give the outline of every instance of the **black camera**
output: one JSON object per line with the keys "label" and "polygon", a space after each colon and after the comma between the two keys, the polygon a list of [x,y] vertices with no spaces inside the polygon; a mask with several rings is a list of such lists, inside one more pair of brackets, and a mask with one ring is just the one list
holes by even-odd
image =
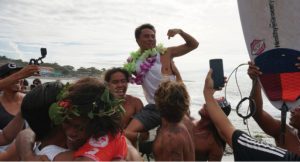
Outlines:
{"label": "black camera", "polygon": [[47,53],[47,49],[46,48],[42,48],[40,49],[41,55],[42,56],[37,59],[30,59],[29,63],[30,65],[34,64],[35,65],[39,65],[43,63],[42,59],[46,57]]}
{"label": "black camera", "polygon": [[230,103],[228,103],[226,99],[223,97],[219,98],[216,99],[216,100],[221,108],[222,108],[223,111],[226,115],[227,117],[229,115],[231,111],[231,107]]}

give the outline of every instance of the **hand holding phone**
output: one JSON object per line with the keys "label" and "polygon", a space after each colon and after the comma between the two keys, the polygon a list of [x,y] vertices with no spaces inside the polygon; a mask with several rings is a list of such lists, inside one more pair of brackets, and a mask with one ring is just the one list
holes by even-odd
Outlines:
{"label": "hand holding phone", "polygon": [[213,71],[212,74],[212,78],[214,82],[214,89],[219,90],[222,88],[220,87],[224,87],[224,76],[223,63],[222,59],[212,59],[209,61],[210,67]]}

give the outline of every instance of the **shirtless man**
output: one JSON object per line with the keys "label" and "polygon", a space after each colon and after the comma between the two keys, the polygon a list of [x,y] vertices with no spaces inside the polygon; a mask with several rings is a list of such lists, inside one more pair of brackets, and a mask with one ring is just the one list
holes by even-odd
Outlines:
{"label": "shirtless man", "polygon": [[183,117],[188,113],[189,107],[189,95],[183,83],[172,81],[167,81],[161,83],[158,89],[155,94],[155,101],[161,115],[162,121],[161,127],[159,128],[153,147],[154,157],[156,161],[195,161],[195,156],[194,145],[192,135],[183,121]]}
{"label": "shirtless man", "polygon": [[[300,135],[300,108],[296,108],[292,110],[291,111],[290,125],[286,125],[285,140],[284,144],[282,144],[281,139],[281,121],[278,120],[274,118],[269,114],[265,111],[263,109],[263,102],[261,94],[261,87],[259,83],[257,81],[257,83],[253,85],[254,92],[253,97],[255,101],[256,105],[256,112],[254,116],[253,117],[263,131],[274,138],[277,146],[284,148],[296,154],[300,155],[300,139],[299,141]],[[249,62],[249,65],[248,74],[252,80],[255,80],[261,73],[258,67],[256,66],[251,62]],[[298,63],[298,67],[300,67],[299,65]]]}
{"label": "shirtless man", "polygon": [[140,111],[143,107],[143,103],[142,102],[139,98],[126,94],[127,89],[128,87],[129,77],[129,73],[125,70],[121,68],[113,68],[106,71],[104,78],[105,81],[107,86],[112,94],[113,94],[115,98],[120,99],[124,99],[123,105],[122,105],[126,112],[123,117],[122,120],[121,124],[122,124],[124,129],[125,129],[131,120],[134,114],[135,114]]}
{"label": "shirtless man", "polygon": [[[205,108],[207,106],[205,105],[199,110],[199,114],[202,118],[198,121],[194,121],[195,128],[194,131],[194,141],[195,145],[196,161],[221,161],[223,156],[223,153],[225,149],[226,143],[219,135],[216,128],[210,118]],[[221,104],[224,105],[221,107],[224,113],[228,116],[231,110],[230,106],[229,105],[225,105]]]}
{"label": "shirtless man", "polygon": [[[176,75],[179,72],[174,72],[175,68],[174,69],[173,58],[181,56],[197,48],[199,43],[191,36],[180,29],[170,29],[167,34],[168,38],[176,36],[174,35],[179,35],[185,40],[185,44],[177,46],[165,48],[156,45],[156,32],[154,27],[150,24],[144,24],[135,29],[135,35],[136,41],[140,48],[138,52],[133,54],[128,60],[128,64],[124,65],[125,69],[129,71],[130,74],[134,74],[136,76],[134,81],[138,84],[142,85],[146,99],[149,104],[144,107],[140,113],[136,114],[133,120],[129,124],[125,131],[127,137],[128,137],[134,144],[138,136],[138,132],[147,131],[152,129],[158,126],[161,122],[160,114],[155,107],[154,102],[154,94],[159,85],[162,80],[176,80]],[[141,56],[149,58],[147,59],[140,59]]]}

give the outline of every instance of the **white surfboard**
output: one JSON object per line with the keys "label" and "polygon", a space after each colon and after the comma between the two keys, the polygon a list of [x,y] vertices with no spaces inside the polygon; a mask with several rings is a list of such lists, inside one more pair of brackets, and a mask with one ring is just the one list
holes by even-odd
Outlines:
{"label": "white surfboard", "polygon": [[[238,0],[238,5],[244,36],[248,51],[251,60],[263,66],[271,66],[266,68],[266,73],[274,71],[273,69],[277,69],[276,74],[269,74],[264,78],[268,79],[263,81],[260,77],[260,82],[262,85],[264,92],[272,104],[276,108],[280,109],[285,102],[289,110],[300,105],[300,77],[298,69],[294,69],[293,60],[300,56],[300,0]],[[278,72],[282,72],[286,74],[283,83],[273,83],[271,77],[282,77],[283,75]],[[285,90],[284,94],[279,95],[273,92],[281,88],[281,89]],[[288,78],[293,76],[292,80]],[[290,90],[294,92],[289,93]],[[290,67],[285,68],[286,66]]]}

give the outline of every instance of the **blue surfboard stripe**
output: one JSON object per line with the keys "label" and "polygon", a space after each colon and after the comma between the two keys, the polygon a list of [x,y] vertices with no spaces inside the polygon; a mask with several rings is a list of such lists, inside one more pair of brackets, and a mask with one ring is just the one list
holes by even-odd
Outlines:
{"label": "blue surfboard stripe", "polygon": [[275,49],[269,50],[261,54],[254,59],[255,64],[259,67],[261,72],[264,74],[276,74],[280,73],[299,72],[300,70],[294,65],[298,62],[297,57],[300,57],[300,52],[296,50],[285,48],[277,48]]}

